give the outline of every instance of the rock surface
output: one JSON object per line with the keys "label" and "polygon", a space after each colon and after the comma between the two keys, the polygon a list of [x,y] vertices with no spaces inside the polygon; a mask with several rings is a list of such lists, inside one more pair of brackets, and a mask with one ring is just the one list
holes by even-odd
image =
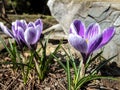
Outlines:
{"label": "rock surface", "polygon": [[109,58],[117,54],[119,55],[112,61],[115,61],[118,65],[120,68],[120,4],[117,2],[97,2],[87,1],[81,2],[81,0],[49,0],[47,4],[48,5],[52,15],[59,23],[62,27],[65,33],[68,35],[69,29],[71,22],[75,19],[79,19],[83,21],[86,25],[86,27],[91,23],[92,23],[96,22],[100,24],[101,30],[103,30],[108,27],[111,26],[115,26],[116,32],[115,36],[114,37],[105,47],[103,55],[104,57]]}

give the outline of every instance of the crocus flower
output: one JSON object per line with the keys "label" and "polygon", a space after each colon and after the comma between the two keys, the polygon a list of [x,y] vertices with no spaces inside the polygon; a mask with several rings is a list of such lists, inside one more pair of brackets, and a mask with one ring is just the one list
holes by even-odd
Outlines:
{"label": "crocus flower", "polygon": [[80,52],[83,58],[83,63],[86,63],[86,61],[90,55],[90,54],[94,53],[92,52],[102,47],[106,44],[111,40],[115,33],[115,31],[114,27],[110,27],[106,29],[101,33],[99,24],[98,23],[92,24],[89,25],[87,29],[86,28],[84,24],[85,23],[83,23],[79,20],[74,20],[71,25],[70,28],[70,32],[68,40],[71,45],[77,50]]}
{"label": "crocus flower", "polygon": [[13,30],[9,30],[1,21],[0,23],[0,27],[4,33],[5,33],[16,40],[19,46],[20,44],[20,47],[22,43],[26,44],[29,48],[32,48],[32,46],[36,46],[36,44],[40,38],[42,32],[43,26],[43,24],[41,20],[39,19],[38,19],[34,22],[30,22],[27,24],[25,20],[17,20],[14,22],[12,22],[12,26],[11,29]]}

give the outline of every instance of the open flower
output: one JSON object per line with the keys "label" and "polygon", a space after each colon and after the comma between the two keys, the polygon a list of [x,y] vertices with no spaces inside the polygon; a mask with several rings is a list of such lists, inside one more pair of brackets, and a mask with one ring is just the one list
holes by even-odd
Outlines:
{"label": "open flower", "polygon": [[82,56],[84,61],[82,62],[86,63],[86,61],[91,53],[93,53],[93,51],[98,49],[102,47],[106,44],[111,40],[115,33],[115,31],[114,27],[110,27],[106,29],[101,33],[100,31],[100,27],[98,23],[93,24],[89,25],[87,29],[85,27],[84,23],[83,23],[79,20],[74,20],[71,25],[70,28],[70,32],[68,40],[71,45],[77,50],[82,53],[81,54]]}
{"label": "open flower", "polygon": [[43,26],[43,24],[41,20],[39,19],[38,19],[34,22],[30,22],[27,24],[25,20],[17,20],[14,22],[12,22],[12,31],[7,28],[1,21],[0,23],[0,27],[4,33],[5,33],[16,40],[19,45],[21,46],[22,43],[25,43],[30,49],[32,45],[33,46],[36,46],[36,44],[40,38],[42,32]]}

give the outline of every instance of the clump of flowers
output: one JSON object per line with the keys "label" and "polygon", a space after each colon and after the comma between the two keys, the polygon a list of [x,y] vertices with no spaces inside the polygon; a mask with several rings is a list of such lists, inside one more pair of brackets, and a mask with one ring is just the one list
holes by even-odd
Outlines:
{"label": "clump of flowers", "polygon": [[[59,44],[58,46],[48,57],[46,51],[48,40],[49,39],[40,39],[41,34],[43,29],[43,24],[41,20],[42,19],[38,19],[34,22],[30,22],[28,23],[24,20],[17,20],[14,22],[12,22],[12,25],[11,30],[1,22],[0,23],[0,27],[4,33],[8,35],[14,39],[17,43],[12,44],[11,41],[9,41],[10,47],[7,47],[7,46],[4,41],[4,40],[0,38],[0,39],[5,47],[9,53],[10,54],[12,63],[14,68],[21,68],[23,76],[24,82],[25,84],[31,71],[34,70],[36,71],[38,76],[40,80],[43,80],[45,76],[49,70],[48,69],[51,63],[52,63],[53,57],[54,56],[51,56],[56,54],[58,49],[59,49]],[[28,50],[30,54],[30,56],[28,58],[24,57],[24,49],[23,51],[24,46],[27,46],[29,48]],[[37,43],[40,42],[41,46],[37,51],[36,47],[37,49]],[[22,52],[19,51],[17,46],[17,44],[19,47]],[[43,40],[45,41],[42,41]]]}
{"label": "clump of flowers", "polygon": [[[1,42],[2,42],[6,49],[9,53],[11,58],[11,62],[7,62],[9,65],[9,63],[12,64],[14,69],[18,68],[19,67],[22,72],[24,83],[26,83],[28,79],[30,73],[33,73],[33,69],[37,74],[40,80],[43,80],[48,71],[53,59],[55,58],[63,67],[65,71],[67,74],[68,87],[66,88],[69,90],[78,90],[86,83],[92,80],[102,78],[109,78],[107,77],[101,76],[97,74],[98,70],[105,64],[114,58],[116,56],[112,56],[112,57],[107,59],[103,58],[102,58],[104,62],[101,64],[97,66],[95,66],[95,68],[91,70],[88,69],[92,63],[94,61],[98,58],[101,58],[102,51],[93,57],[92,58],[92,53],[96,50],[100,49],[101,48],[109,42],[113,37],[115,33],[115,29],[114,27],[110,27],[106,29],[102,32],[98,23],[92,24],[89,25],[87,29],[86,28],[84,24],[79,20],[74,20],[71,25],[70,27],[70,31],[68,39],[69,43],[77,50],[81,53],[82,57],[82,61],[81,59],[79,65],[76,65],[74,58],[74,57],[70,52],[69,50],[69,54],[61,45],[61,43],[57,46],[55,50],[48,56],[46,52],[47,45],[48,43],[48,39],[44,39],[45,38],[40,39],[42,32],[43,28],[43,24],[41,20],[42,19],[38,19],[34,22],[30,22],[28,23],[24,20],[17,20],[14,22],[12,22],[12,25],[11,30],[1,22],[0,23],[0,27],[4,33],[8,35],[16,41],[18,43],[12,43],[9,39],[9,48],[6,44],[2,38],[0,38]],[[65,66],[56,56],[57,52],[58,51],[60,47],[62,47],[67,57],[65,57],[67,61]],[[28,51],[30,52],[30,56],[27,58],[24,57],[24,48],[23,50],[24,45],[28,47]],[[73,68],[74,74],[72,77],[70,69],[70,64],[71,64]],[[37,49],[37,43],[40,42],[41,46],[37,51],[36,47]],[[21,50],[18,50],[17,44],[18,45]],[[45,41],[43,43],[42,39],[43,40]],[[89,73],[86,72],[89,70]]]}
{"label": "clump of flowers", "polygon": [[24,20],[17,20],[14,22],[12,22],[12,28],[11,26],[12,31],[7,28],[1,21],[0,23],[0,27],[4,33],[5,33],[11,37],[15,39],[19,46],[22,48],[23,44],[22,46],[23,43],[26,44],[31,50],[32,46],[34,46],[32,47],[36,46],[36,44],[40,38],[43,28],[43,24],[41,20],[39,19],[38,19],[34,22],[30,22],[27,24],[28,23]]}

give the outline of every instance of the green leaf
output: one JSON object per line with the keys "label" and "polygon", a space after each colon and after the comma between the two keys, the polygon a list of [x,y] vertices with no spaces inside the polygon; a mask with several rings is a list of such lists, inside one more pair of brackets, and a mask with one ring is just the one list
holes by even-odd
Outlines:
{"label": "green leaf", "polygon": [[10,55],[14,57],[12,52],[7,46],[5,42],[1,37],[0,35],[0,41],[1,41],[3,45],[6,49]]}
{"label": "green leaf", "polygon": [[[58,51],[61,47],[61,41],[55,49],[54,52],[49,55],[48,58],[45,63],[47,64],[44,66],[48,66],[48,64],[50,64],[55,57]],[[58,60],[58,62],[59,62],[59,61]]]}
{"label": "green leaf", "polygon": [[[80,79],[81,79],[80,73],[83,71],[81,70],[83,62],[81,61],[79,64],[77,71],[77,73],[75,77],[75,87],[76,85],[79,80]],[[83,68],[84,68],[84,67],[83,66]]]}
{"label": "green leaf", "polygon": [[[71,54],[70,49],[68,48],[69,51],[69,54],[67,54],[69,59],[70,59],[70,62],[74,70],[75,73],[75,77],[77,77],[78,72],[77,72],[77,67],[73,55]],[[80,65],[78,66],[79,67]],[[70,56],[69,55],[70,54]],[[65,50],[65,49],[64,49]],[[67,52],[66,53],[67,53]]]}
{"label": "green leaf", "polygon": [[90,81],[100,79],[107,79],[118,80],[116,78],[105,76],[94,75],[91,75],[83,77],[81,80],[80,79],[76,86],[75,90],[79,90],[82,86],[84,84]]}
{"label": "green leaf", "polygon": [[105,58],[101,56],[101,57],[105,59],[97,66],[93,72],[90,73],[93,74],[94,74],[99,70],[105,65],[109,62],[118,55],[113,55],[115,56],[110,57],[112,58],[106,59]]}
{"label": "green leaf", "polygon": [[51,54],[57,61],[63,68],[65,71],[66,73],[67,71],[67,67],[58,59],[55,55]]}
{"label": "green leaf", "polygon": [[69,60],[67,60],[67,76],[68,86],[68,90],[71,90],[71,80],[70,69]]}
{"label": "green leaf", "polygon": [[92,58],[92,56],[88,58],[86,65],[85,64],[86,70],[89,66],[89,65],[99,57],[100,57],[103,52],[102,50],[101,52],[100,52]]}

